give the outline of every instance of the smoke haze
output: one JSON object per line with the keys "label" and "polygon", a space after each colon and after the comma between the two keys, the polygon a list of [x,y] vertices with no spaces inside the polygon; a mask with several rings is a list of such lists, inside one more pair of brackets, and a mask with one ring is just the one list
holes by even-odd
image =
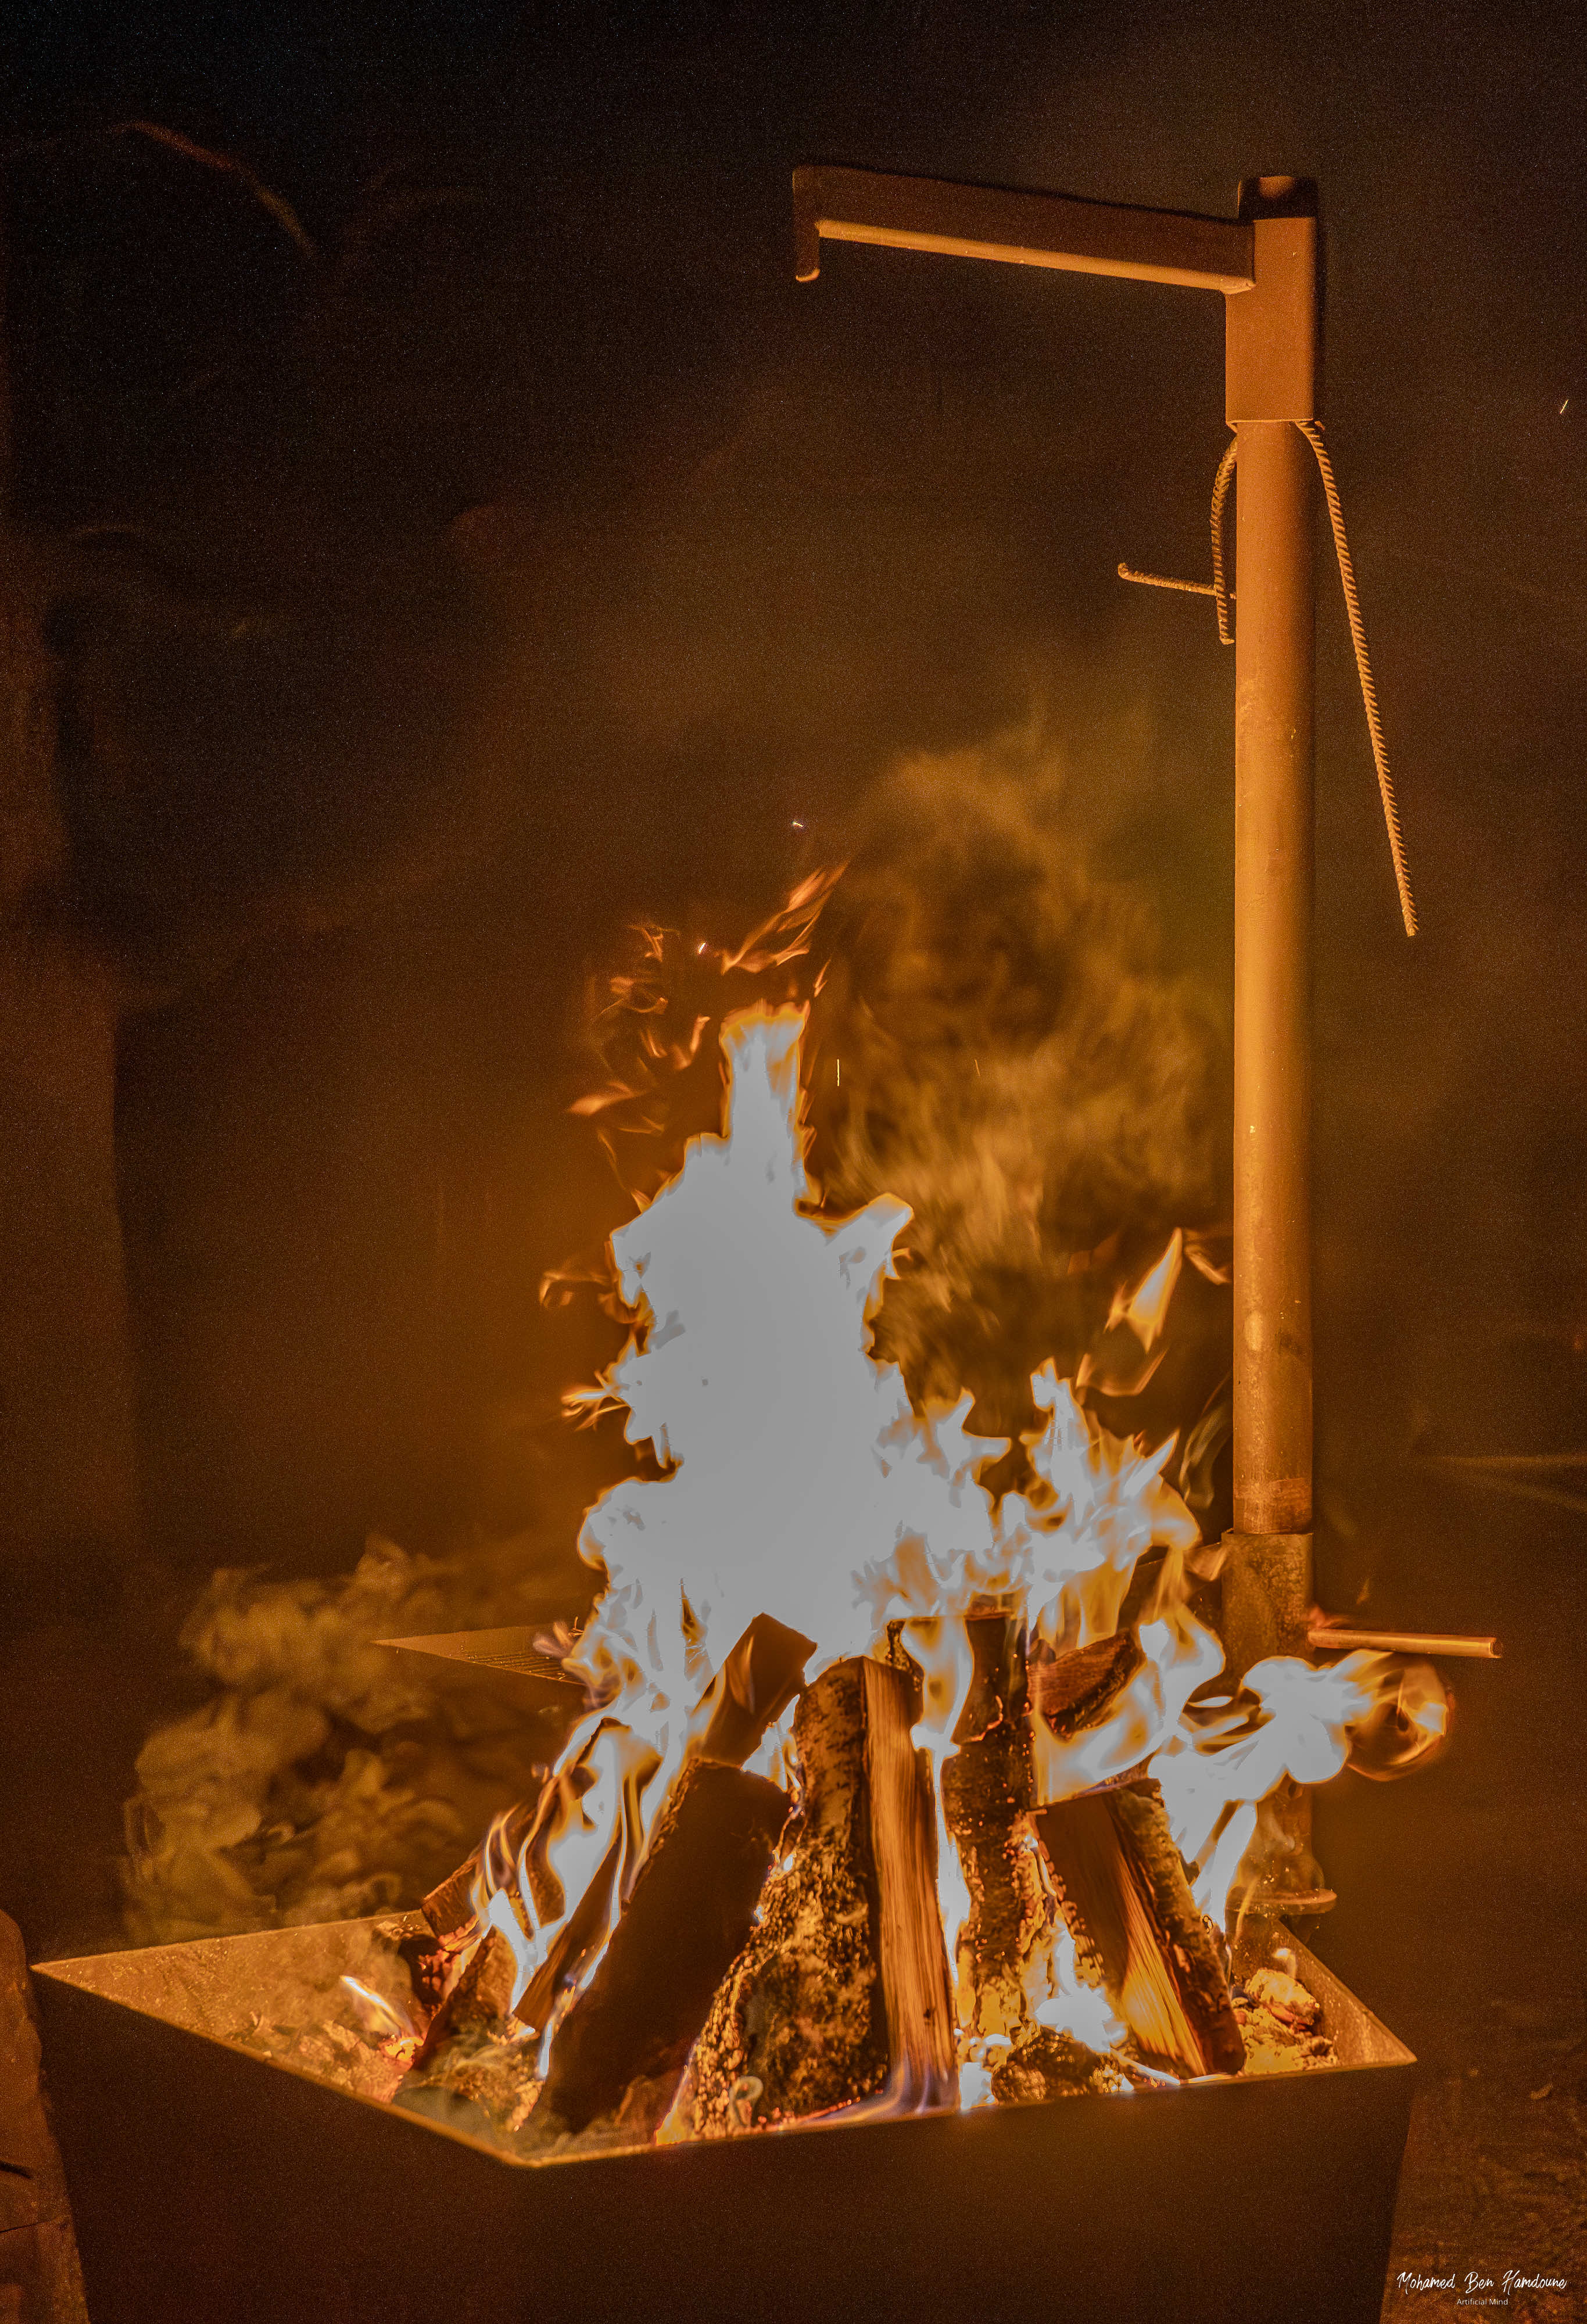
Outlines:
{"label": "smoke haze", "polygon": [[[1538,12],[1324,7],[1305,16],[898,3],[868,9],[667,11],[655,29],[584,6],[329,36],[281,11],[249,33],[147,10],[113,34],[67,7],[20,43],[5,87],[16,130],[9,287],[18,506],[48,535],[126,525],[132,545],[75,542],[58,626],[76,880],[58,908],[125,979],[115,1105],[147,1549],[189,1599],[218,1566],[344,1596],[370,1529],[444,1564],[462,1539],[510,1540],[549,1590],[612,1448],[562,1430],[555,1398],[610,1352],[594,1303],[542,1310],[541,1276],[617,1223],[622,1198],[577,1121],[579,998],[641,914],[716,938],[763,918],[809,866],[853,857],[817,1036],[849,1098],[817,1093],[833,1192],[951,1158],[889,1326],[1008,1406],[1018,1374],[1001,1336],[1084,1343],[1107,1268],[1147,1263],[1169,1224],[1223,1220],[1222,1045],[1229,978],[1231,671],[1203,605],[1123,589],[1116,563],[1204,575],[1206,492],[1223,443],[1217,301],[873,251],[831,252],[814,288],[789,281],[787,169],[816,157],[1226,212],[1241,173],[1284,168],[1320,179],[1329,240],[1328,414],[1426,932],[1402,945],[1333,574],[1319,562],[1318,1416],[1324,1594],[1392,1618],[1498,1628],[1483,1508],[1429,1502],[1415,1447],[1569,1449],[1579,1433],[1587,1298],[1581,799],[1587,397],[1579,345],[1582,31]],[[157,117],[244,154],[306,222],[313,265],[239,198],[98,128]],[[270,1826],[295,1709],[237,1811]],[[1216,1341],[1215,1289],[1186,1269],[1176,1329]],[[309,1689],[307,1738],[362,1694],[340,1675]],[[249,1864],[248,1896],[318,1894],[311,1846],[300,1882]],[[1066,1268],[1111,1234],[1118,1209],[1138,1228],[1095,1277]],[[1010,965],[997,988],[964,981],[971,933]],[[1216,1381],[1168,1382],[1149,1389],[1187,1419]],[[266,1655],[237,1697],[278,1702]]]}

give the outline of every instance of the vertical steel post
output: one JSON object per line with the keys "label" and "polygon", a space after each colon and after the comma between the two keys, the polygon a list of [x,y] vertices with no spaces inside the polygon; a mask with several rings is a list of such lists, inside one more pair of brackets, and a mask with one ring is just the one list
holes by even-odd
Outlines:
{"label": "vertical steel post", "polygon": [[1306,1538],[1312,1525],[1312,1358],[1310,1298],[1310,1047],[1313,890],[1313,592],[1309,445],[1293,425],[1250,421],[1238,427],[1234,999],[1234,1526],[1242,1536]]}
{"label": "vertical steel post", "polygon": [[[1241,215],[1254,220],[1255,284],[1227,300],[1227,415],[1238,436],[1236,495],[1233,1409],[1234,1520],[1224,1578],[1225,1644],[1233,1673],[1273,1653],[1306,1655],[1312,1574],[1311,1088],[1314,851],[1314,596],[1311,448],[1294,422],[1315,417],[1317,303],[1316,226],[1311,189],[1289,180],[1263,180],[1241,188]],[[1269,1815],[1264,1884],[1277,1899],[1324,1895],[1309,1845],[1309,1800],[1288,1784]]]}

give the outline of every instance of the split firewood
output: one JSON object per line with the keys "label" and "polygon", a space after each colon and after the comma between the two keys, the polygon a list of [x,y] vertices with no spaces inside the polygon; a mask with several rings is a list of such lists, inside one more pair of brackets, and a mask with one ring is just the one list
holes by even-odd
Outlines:
{"label": "split firewood", "polygon": [[788,1812],[788,1797],[778,1786],[736,1768],[697,1757],[686,1763],[660,1815],[627,1904],[589,1983],[572,2003],[553,2035],[545,2084],[531,2123],[531,2135],[549,2138],[606,2124],[628,2138],[649,2139],[667,2113],[717,1988],[746,1940]]}
{"label": "split firewood", "polygon": [[[586,1780],[577,1762],[543,1779],[497,1831],[494,1844],[484,1841],[420,1907],[436,1941],[409,1960],[417,1995],[433,2013],[410,2079],[416,2089],[475,2071],[472,2061],[483,2047],[544,2034],[607,1938],[619,1902],[616,1887],[623,1852],[619,1835],[570,1913],[547,1852],[558,1821]],[[704,1723],[693,1756],[736,1766],[754,1750],[796,1691],[814,1643],[764,1614],[751,1624],[725,1659],[696,1715]],[[540,1926],[560,1923],[516,2006],[510,2003],[518,1973],[512,1949],[501,1929],[477,1934],[475,1908],[487,1843],[494,1861],[521,1868]],[[475,1942],[468,1965],[447,1989],[464,1941]],[[742,1941],[741,1932],[716,1970],[711,1991]]]}
{"label": "split firewood", "polygon": [[[485,1840],[482,1840],[453,1873],[424,1896],[418,1907],[438,1940],[446,1940],[468,1928],[474,1919],[474,1896],[482,1872]],[[527,1796],[510,1811],[497,1845],[508,1860],[514,1860],[532,1828],[545,1787],[546,1775],[540,1773]]]}
{"label": "split firewood", "polygon": [[521,1996],[513,2003],[520,1975],[517,1955],[503,1928],[491,1925],[480,1938],[452,1989],[436,2009],[395,2099],[403,2107],[477,2132],[517,2132],[528,2118],[540,2088],[539,2070],[543,2035],[562,1997],[587,1965],[610,1928],[623,1851],[622,1833],[614,1838],[583,1895],[563,1922]]}
{"label": "split firewood", "polygon": [[761,1744],[767,1732],[798,1692],[807,1663],[816,1649],[815,1642],[763,1613],[756,1617],[724,1659],[698,1710],[710,1706],[709,1719],[697,1746],[698,1756],[741,1768]]}
{"label": "split firewood", "polygon": [[[437,1955],[420,1961],[414,1982],[440,1967],[455,1978],[434,2009],[408,2080],[415,2088],[445,2080],[483,2043],[543,2035],[564,1993],[577,1982],[612,1926],[626,1839],[626,1817],[621,1820],[593,1877],[571,1910],[547,1852],[554,1832],[595,1779],[587,1759],[592,1746],[544,1785],[500,1901],[517,1921],[524,1945],[515,1945],[506,1926],[478,1927],[474,1911],[450,1940],[439,1941]],[[549,1946],[516,2005],[512,1998],[519,1982],[519,1956],[531,1939],[527,1905],[540,1926],[555,1926]],[[637,1788],[642,1788],[646,1760],[652,1771],[659,1761],[650,1753],[638,1756],[630,1774]],[[472,1948],[459,1975],[456,1961],[465,1938]],[[516,1895],[520,1876],[528,1890],[527,1898]],[[506,1857],[500,1840],[494,1856]]]}
{"label": "split firewood", "polygon": [[396,2105],[486,2135],[492,2128],[512,2131],[526,2117],[537,2091],[538,2041],[532,2041],[512,2011],[512,2001],[518,1969],[504,1933],[493,1926],[476,1946],[452,1990],[435,2011],[415,2056],[393,2095]]}
{"label": "split firewood", "polygon": [[676,2118],[686,2132],[720,2136],[771,2121],[796,2119],[895,2089],[910,2104],[955,2104],[957,2083],[950,1986],[936,1890],[935,1818],[927,1768],[909,1732],[918,1710],[916,1674],[864,1657],[834,1664],[802,1695],[793,1725],[802,1800],[786,1856],[766,1884],[759,1921],[716,1994],[679,2094]]}
{"label": "split firewood", "polygon": [[1104,1721],[1119,1696],[1141,1666],[1145,1657],[1134,1632],[1128,1630],[1056,1655],[1043,1646],[1032,1655],[1030,1665],[1030,1690],[1038,1711],[1062,1741],[1071,1740],[1078,1732]]}
{"label": "split firewood", "polygon": [[958,2024],[964,2035],[1013,2037],[1031,2022],[1030,1991],[1049,1947],[1050,1904],[1028,1815],[1033,1794],[1023,1625],[1017,1617],[993,1614],[968,1617],[966,1628],[974,1661],[974,1677],[953,1739],[960,1748],[942,1765],[941,1784],[945,1821],[958,1855],[970,1904],[955,1945]]}
{"label": "split firewood", "polygon": [[1156,1783],[1141,1780],[1037,1809],[1033,1819],[1082,1967],[1092,1966],[1144,2058],[1182,2075],[1240,2071],[1245,2054],[1217,1934],[1195,1904]]}
{"label": "split firewood", "polygon": [[[699,1756],[742,1766],[797,1692],[815,1643],[763,1613],[752,1623],[725,1658],[699,1709],[711,1705],[708,1722],[697,1747]],[[474,1917],[474,1897],[482,1869],[485,1842],[482,1840],[457,1868],[422,1899],[419,1908],[438,1940],[452,1938],[469,1928]],[[497,1843],[500,1853],[513,1861],[532,1831],[547,1779],[542,1772],[525,1798],[511,1810]]]}

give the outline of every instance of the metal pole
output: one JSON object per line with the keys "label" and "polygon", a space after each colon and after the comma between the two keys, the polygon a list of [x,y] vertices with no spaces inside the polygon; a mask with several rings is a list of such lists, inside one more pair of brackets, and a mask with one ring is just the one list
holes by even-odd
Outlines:
{"label": "metal pole", "polygon": [[1238,428],[1235,801],[1234,1172],[1234,1526],[1244,1536],[1309,1536],[1312,1522],[1312,1351],[1310,1300],[1310,1071],[1313,888],[1313,591],[1309,445],[1291,424],[1247,421]]}
{"label": "metal pole", "polygon": [[1224,1592],[1229,1663],[1235,1674],[1271,1653],[1304,1653],[1312,1595],[1312,1363],[1310,1296],[1310,1111],[1313,788],[1314,595],[1310,448],[1295,423],[1315,418],[1318,299],[1314,189],[1291,179],[1261,179],[1241,188],[1241,214],[1253,223],[1253,287],[1226,297],[1226,417],[1237,431],[1234,1105],[1234,1520]]}
{"label": "metal pole", "polygon": [[[1233,1532],[1229,1538],[1223,1598],[1226,1655],[1232,1675],[1272,1654],[1307,1655],[1312,1604],[1311,1051],[1314,862],[1314,611],[1312,452],[1296,422],[1315,418],[1317,295],[1315,199],[1309,188],[1289,180],[1263,180],[1241,188],[1241,215],[1254,220],[1256,279],[1251,290],[1227,299],[1227,415],[1237,434],[1235,749]],[[1287,1782],[1268,1807],[1255,1904],[1289,1910],[1332,1902],[1310,1849],[1310,1798]]]}

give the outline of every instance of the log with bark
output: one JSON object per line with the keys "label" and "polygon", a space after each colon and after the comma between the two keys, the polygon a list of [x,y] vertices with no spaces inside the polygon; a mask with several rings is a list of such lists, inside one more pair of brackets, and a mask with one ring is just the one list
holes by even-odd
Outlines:
{"label": "log with bark", "polygon": [[718,1987],[745,1942],[789,1805],[781,1788],[738,1768],[697,1757],[686,1763],[662,1810],[625,1908],[590,1981],[573,2001],[553,2034],[545,2082],[529,2125],[531,2139],[546,2141],[602,2126],[624,2139],[649,2140],[666,2115]]}
{"label": "log with bark", "polygon": [[1097,1977],[1145,2060],[1181,2075],[1240,2071],[1245,2055],[1217,1933],[1195,1903],[1156,1783],[1140,1780],[1036,1809],[1033,1819],[1083,1969]]}
{"label": "log with bark", "polygon": [[1074,1647],[1055,1655],[1048,1646],[1039,1646],[1030,1661],[1030,1688],[1037,1710],[1060,1740],[1070,1741],[1083,1730],[1101,1724],[1109,1715],[1121,1693],[1142,1665],[1144,1655],[1133,1630],[1125,1630],[1080,1647]]}
{"label": "log with bark", "polygon": [[[558,1791],[577,1781],[577,1767],[563,1770],[508,1816],[494,1842],[495,1858],[521,1863],[540,1924],[560,1923],[516,2003],[517,1966],[505,1934],[491,1928],[434,2014],[404,2088],[404,2101],[427,2105],[425,2090],[446,2090],[483,2105],[497,2127],[521,2128],[534,2106],[531,2136],[538,2142],[595,2127],[644,2138],[663,2116],[716,1987],[743,1943],[789,1806],[784,1792],[740,1770],[795,1692],[814,1643],[762,1614],[743,1633],[695,1711],[699,1738],[660,1812],[624,1904],[618,1894],[624,1836],[618,1832],[584,1895],[568,1911],[546,1855],[546,1836],[558,1813]],[[419,1970],[455,1961],[457,1941],[472,1934],[484,1842],[423,1905],[438,1943]],[[542,2102],[537,2080],[543,2036],[555,2026]],[[604,1944],[606,1949],[588,1986],[563,2013],[567,2000]]]}
{"label": "log with bark", "polygon": [[716,1994],[679,2094],[676,2119],[683,2132],[712,2136],[812,2115],[885,2093],[902,2105],[955,2104],[957,2082],[950,1983],[936,1892],[936,1824],[928,1772],[909,1732],[918,1708],[915,1674],[865,1658],[835,1663],[803,1693],[794,1723],[794,1744],[800,1773],[800,1808],[783,1859],[766,1884],[759,1921]]}
{"label": "log with bark", "polygon": [[1032,2024],[1033,1992],[1045,1988],[1052,1910],[1028,1814],[1033,1796],[1024,1629],[1019,1617],[998,1613],[969,1616],[966,1625],[975,1674],[953,1738],[959,1748],[943,1765],[941,1778],[944,1820],[958,1855],[970,1907],[954,1943],[958,2024],[968,2036],[1015,2038]]}
{"label": "log with bark", "polygon": [[815,1642],[763,1613],[753,1620],[727,1655],[697,1711],[697,1717],[709,1709],[708,1720],[697,1747],[699,1757],[742,1767],[760,1746],[771,1724],[780,1718],[800,1687],[806,1665],[816,1649]]}
{"label": "log with bark", "polygon": [[[697,1748],[699,1756],[742,1767],[797,1692],[815,1643],[763,1613],[752,1621],[726,1657],[696,1713],[709,1715]],[[475,1897],[487,1843],[482,1840],[460,1865],[422,1899],[419,1908],[438,1941],[454,1939],[472,1928]],[[542,1771],[526,1797],[511,1810],[498,1840],[498,1852],[512,1862],[532,1831],[547,1776]]]}

